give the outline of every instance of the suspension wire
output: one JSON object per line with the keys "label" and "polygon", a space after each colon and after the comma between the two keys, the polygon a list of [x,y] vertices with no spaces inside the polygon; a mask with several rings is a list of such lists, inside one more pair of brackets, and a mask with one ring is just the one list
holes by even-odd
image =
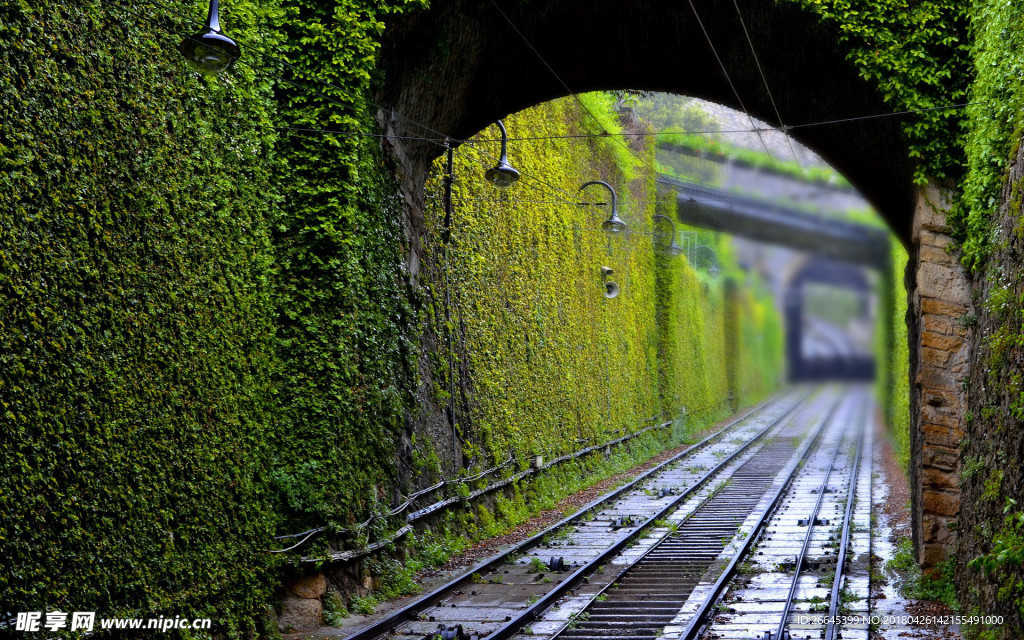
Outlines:
{"label": "suspension wire", "polygon": [[[606,206],[611,203],[606,202],[589,202],[583,201],[573,202],[562,200],[528,200],[511,197],[506,199],[498,198],[484,198],[464,196],[456,196],[452,196],[453,201],[466,202],[510,203],[513,204],[533,204],[562,205],[578,207],[589,206]],[[429,195],[424,198],[430,200],[437,200],[441,197],[433,195]]]}
{"label": "suspension wire", "polygon": [[898,111],[887,114],[882,114],[858,116],[808,123],[787,126],[786,130],[847,123],[851,122],[867,120],[879,118],[919,114],[936,111],[957,109],[988,104],[990,100],[983,100],[974,102],[958,103],[920,109]]}
{"label": "suspension wire", "polygon": [[[751,124],[750,129],[721,129],[627,133],[569,134],[550,136],[532,136],[508,137],[511,141],[600,138],[611,138],[657,175],[663,174],[618,138],[628,136],[639,137],[680,134],[756,133],[766,153],[772,157],[761,134],[776,129],[757,126],[747,111],[691,0],[687,0],[741,108]],[[384,111],[435,136],[404,135],[296,127],[275,126],[271,128],[302,134],[313,134],[421,141],[433,143],[443,149],[446,140],[454,143],[493,142],[498,140],[479,138],[459,139],[413,119],[392,109],[388,109],[364,96],[349,105],[321,93],[320,98],[340,108],[350,111],[359,107],[359,101]],[[958,109],[987,104],[988,100],[943,105],[927,108],[834,119],[784,126],[769,90],[769,96],[781,126],[779,130],[787,134],[787,141],[793,149],[787,132],[795,129],[834,125],[866,120],[920,114],[933,111]],[[597,122],[597,117],[566,84],[494,0],[489,1],[587,114]],[[143,0],[149,5],[179,17],[194,25],[203,25],[203,22],[158,0]],[[274,61],[300,73],[299,67],[279,56],[273,56],[261,47],[236,39],[240,44],[253,51],[262,59],[273,57]],[[170,34],[181,37],[179,32],[147,15],[141,14],[123,3],[120,8]],[[243,59],[241,63],[266,80],[283,82],[299,88],[305,88],[303,84],[280,76],[273,76]],[[346,90],[336,84],[314,77],[304,81],[348,94]],[[575,197],[565,190],[534,177],[532,178],[570,197]],[[763,71],[751,44],[757,66],[764,80]],[[741,23],[749,43],[749,34],[740,14]]]}
{"label": "suspension wire", "polygon": [[[578,196],[533,174],[520,171],[521,179],[525,178],[539,183],[545,186],[549,191],[559,193],[567,197],[572,201],[578,200]],[[469,158],[479,164],[486,169],[499,160],[478,148],[474,145],[470,144],[462,146],[468,149],[483,157],[487,158],[487,162],[480,158]]]}
{"label": "suspension wire", "polygon": [[796,163],[802,178],[806,179],[806,173],[798,155],[797,154],[790,136],[785,130],[785,125],[771,91],[770,87],[743,17],[737,0],[733,0],[734,5],[743,31],[751,51],[755,64],[763,83],[780,129],[784,135],[794,160]]}
{"label": "suspension wire", "polygon": [[[508,136],[508,142],[598,138],[609,138],[617,136],[646,137],[657,136],[686,135],[736,134],[780,131],[784,132],[796,129],[841,124],[854,121],[879,119],[919,114],[940,110],[951,110],[987,104],[987,100],[974,102],[950,104],[927,108],[811,122],[777,127],[760,127],[735,129],[667,130],[633,133],[567,134],[536,136]],[[277,126],[276,129],[300,132],[348,136],[358,136],[384,138],[395,138],[426,141],[442,141],[438,138],[417,136],[394,136],[352,131]],[[478,137],[461,140],[467,144],[490,143],[500,142],[500,138],[483,138]]]}
{"label": "suspension wire", "polygon": [[[743,112],[746,116],[752,128],[758,129],[743,102],[731,78],[723,61],[719,55],[708,32],[705,27],[693,3],[693,0],[687,0],[715,58],[719,65],[732,92]],[[756,133],[767,155],[774,161],[774,159],[759,129]]]}
{"label": "suspension wire", "polygon": [[[507,15],[494,0],[490,0],[491,4],[512,28],[515,32],[561,85],[575,100],[582,109],[588,113],[595,122],[600,123],[597,117],[570,88],[554,69]],[[616,136],[612,138],[621,146],[655,174],[660,173],[650,163],[647,159],[643,158],[624,142]]]}

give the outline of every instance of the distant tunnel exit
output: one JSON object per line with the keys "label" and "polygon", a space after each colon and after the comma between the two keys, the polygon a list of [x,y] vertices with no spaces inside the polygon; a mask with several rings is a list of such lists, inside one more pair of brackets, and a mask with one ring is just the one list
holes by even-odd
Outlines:
{"label": "distant tunnel exit", "polygon": [[840,380],[865,381],[874,380],[875,360],[871,349],[874,309],[871,284],[863,268],[825,259],[816,259],[807,263],[792,279],[785,296],[786,348],[790,381]]}

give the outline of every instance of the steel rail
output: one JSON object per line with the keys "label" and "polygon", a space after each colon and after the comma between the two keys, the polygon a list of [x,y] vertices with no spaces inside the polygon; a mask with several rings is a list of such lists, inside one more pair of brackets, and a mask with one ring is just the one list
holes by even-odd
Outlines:
{"label": "steel rail", "polygon": [[[818,515],[825,498],[828,484],[835,466],[836,461],[843,446],[845,439],[840,435],[837,441],[823,479],[818,491],[818,497],[808,518],[807,531],[800,551],[796,558],[796,562],[791,582],[777,628],[774,634],[767,632],[768,636],[763,640],[778,640],[788,637],[787,630],[789,623],[789,617],[795,598],[801,573],[815,528],[818,524]],[[839,566],[836,574],[837,580],[839,575]]]}
{"label": "steel rail", "polygon": [[[674,537],[670,534],[658,541],[627,566],[623,567],[612,580],[608,581],[598,592],[592,595],[582,610],[588,611],[612,590],[620,586],[619,582],[628,577],[629,573],[639,567],[643,567],[645,562],[660,552],[660,548]],[[697,515],[703,509],[711,504],[713,496],[708,496],[707,500],[679,523],[677,534],[684,530],[689,520]],[[557,630],[551,634],[550,640],[558,640],[571,626],[572,620],[568,620]],[[815,432],[808,439],[815,437],[819,433],[821,426],[827,421],[823,419],[810,431]],[[760,451],[743,464],[748,464],[761,455]],[[793,455],[798,452],[799,448],[794,447]],[[643,606],[644,602],[637,602],[638,606]],[[840,404],[838,399],[834,406]]]}
{"label": "steel rail", "polygon": [[[703,620],[712,609],[719,596],[732,579],[739,564],[746,555],[764,527],[778,506],[799,469],[799,464],[795,464],[787,477],[773,496],[771,502],[759,518],[751,531],[719,577],[702,603],[693,614],[680,636],[680,640],[694,640],[703,624]],[[826,415],[818,424],[813,435],[803,442],[802,451],[798,450],[799,460],[803,460],[816,445],[821,436],[825,431],[825,427],[833,418],[841,401],[837,401]]]}
{"label": "steel rail", "polygon": [[[725,426],[666,461],[639,475],[633,480],[612,492],[597,498],[548,528],[502,552],[484,560],[462,574],[383,618],[347,636],[344,640],[373,640],[392,632],[400,625],[417,620],[420,612],[436,604],[448,594],[472,582],[474,574],[482,575],[503,565],[511,558],[519,556],[543,542],[545,537],[584,518],[603,505],[616,499],[658,473],[701,450],[725,435],[743,420],[778,403],[783,403],[795,394],[781,394],[757,405],[731,420]],[[723,466],[724,462],[710,471],[663,509],[643,523],[614,546],[618,550],[689,496],[693,489],[702,485]],[[584,575],[591,572],[611,554],[607,550],[599,558],[584,565],[553,589],[561,595],[568,590],[567,584],[581,581]],[[811,394],[808,392],[799,397],[782,415],[748,441],[727,459],[730,460],[758,440],[779,422],[803,404]],[[519,620],[543,610],[537,605],[554,602],[545,596],[524,611],[523,615],[488,636],[488,640],[497,640],[496,634]],[[507,637],[524,624],[520,622],[510,632],[499,637]]]}
{"label": "steel rail", "polygon": [[[617,555],[656,522],[673,512],[694,492],[706,484],[723,469],[748,449],[763,438],[799,408],[810,394],[808,393],[796,403],[733,453],[728,456],[695,483],[682,492],[679,497],[664,507],[636,529],[577,570],[542,597],[490,634],[486,636],[486,640],[506,640],[550,607],[566,593],[576,587],[588,575]],[[661,540],[668,538],[671,534],[667,534]]]}
{"label": "steel rail", "polygon": [[854,460],[850,485],[848,489],[846,506],[835,575],[832,588],[828,618],[825,631],[824,640],[835,640],[839,627],[834,623],[839,613],[839,602],[850,531],[850,524],[852,520],[852,513],[859,473],[859,467],[870,417],[863,414],[861,422],[861,431]]}

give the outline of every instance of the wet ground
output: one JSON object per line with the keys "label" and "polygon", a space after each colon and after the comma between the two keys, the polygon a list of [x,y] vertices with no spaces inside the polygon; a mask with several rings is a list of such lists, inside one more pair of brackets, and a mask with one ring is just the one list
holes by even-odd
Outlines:
{"label": "wet ground", "polygon": [[941,603],[908,599],[901,595],[901,589],[911,577],[907,573],[894,570],[891,565],[900,540],[909,538],[911,531],[909,502],[910,495],[906,477],[897,462],[890,442],[883,432],[876,434],[872,495],[873,500],[871,612],[880,622],[872,626],[872,640],[900,640],[916,638],[942,640],[962,640],[959,626],[922,623],[923,618],[947,616],[954,612]]}
{"label": "wet ground", "polygon": [[[870,595],[869,606],[857,607],[857,613],[869,613],[875,621],[865,629],[871,639],[898,640],[915,638],[945,640],[963,640],[958,626],[924,623],[921,618],[948,615],[954,613],[940,603],[911,600],[901,596],[901,587],[909,577],[892,568],[890,561],[896,554],[898,541],[910,534],[909,493],[906,479],[895,460],[887,436],[879,429],[874,438],[871,488]],[[581,505],[655,463],[651,462],[565,500],[556,507],[499,538],[478,544],[439,569],[424,572],[417,577],[424,591],[448,581],[479,561],[512,545],[555,522],[565,513],[574,511]],[[371,616],[351,615],[340,628],[325,627],[314,633],[285,634],[284,639],[345,637],[370,621],[407,604],[411,597],[378,605],[376,612]]]}

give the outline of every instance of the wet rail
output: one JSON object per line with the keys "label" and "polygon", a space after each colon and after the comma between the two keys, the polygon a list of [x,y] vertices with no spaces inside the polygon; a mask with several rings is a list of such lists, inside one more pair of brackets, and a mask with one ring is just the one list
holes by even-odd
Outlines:
{"label": "wet rail", "polygon": [[763,445],[765,438],[807,403],[807,390],[786,393],[735,419],[715,433],[615,491],[592,502],[560,522],[503,553],[486,560],[462,576],[416,599],[410,604],[350,634],[347,640],[373,640],[384,637],[397,639],[439,636],[443,640],[454,640],[475,636],[492,640],[508,638],[572,589],[584,583],[603,565],[628,548],[636,546],[643,536],[649,536],[686,501],[711,491],[710,482],[752,448]]}
{"label": "wet rail", "polygon": [[[837,438],[832,454],[816,492],[817,498],[812,509],[798,522],[798,526],[806,526],[806,532],[799,552],[794,561],[793,574],[775,631],[764,631],[761,640],[792,640],[790,627],[801,574],[808,566],[809,550],[816,531],[822,528],[831,526],[831,521],[821,515],[826,496],[831,493],[830,482],[843,446],[851,443],[845,438]],[[825,635],[826,640],[833,640],[838,627],[835,623],[840,614],[840,586],[843,582],[843,573],[856,485],[855,479],[863,443],[864,419],[855,420],[860,426],[851,437],[856,450],[849,479],[846,509],[842,521],[842,532],[835,567],[829,609],[825,617],[827,629]],[[860,402],[855,410],[863,412],[864,402]]]}
{"label": "wet rail", "polygon": [[[861,536],[868,536],[863,509],[857,510],[858,486],[870,485],[870,455],[864,464],[864,448],[869,447],[872,404],[865,388],[854,389],[845,400],[836,420],[838,429],[825,436],[819,450],[810,456],[755,544],[758,552],[743,559],[743,569],[729,578],[729,590],[722,599],[717,592],[709,594],[703,619],[691,621],[682,634],[665,634],[668,640],[712,637],[724,640],[790,640],[798,638],[867,638],[867,624],[849,621],[864,619],[866,613],[867,577],[847,575],[854,564],[861,573],[866,573],[864,558],[871,547],[859,542],[861,559],[854,563],[849,562],[855,519]],[[858,602],[862,606],[857,610],[850,608]]]}
{"label": "wet rail", "polygon": [[[694,639],[738,564],[748,552],[750,545],[783,496],[801,461],[814,448],[835,414],[840,400],[831,399],[826,410],[809,428],[807,420],[791,420],[776,433],[774,438],[736,469],[725,482],[670,534],[635,562],[623,568],[611,583],[595,595],[583,611],[570,618],[553,637],[568,640],[601,640],[627,638],[631,640],[660,640],[671,625],[680,623],[680,613],[693,597],[698,586],[717,575],[717,582],[699,596],[700,604],[688,615],[689,621],[681,637]],[[742,536],[736,535],[750,518],[755,518],[753,529]]]}

